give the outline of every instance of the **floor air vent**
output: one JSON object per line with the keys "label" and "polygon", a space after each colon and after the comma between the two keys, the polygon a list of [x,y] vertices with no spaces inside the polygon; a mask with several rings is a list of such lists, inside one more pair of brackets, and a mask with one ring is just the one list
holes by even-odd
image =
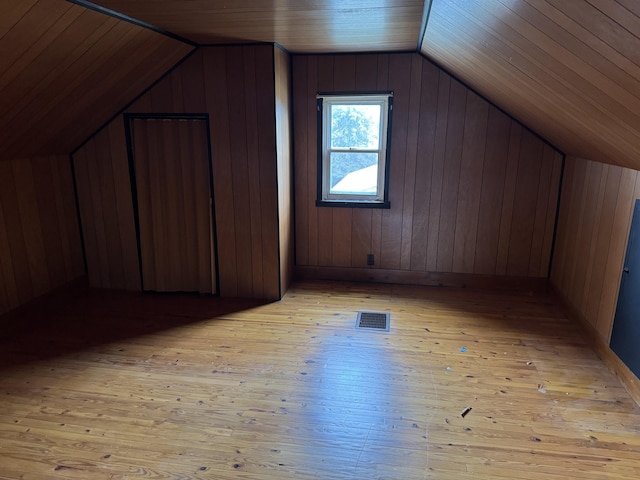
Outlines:
{"label": "floor air vent", "polygon": [[356,323],[356,328],[361,329],[372,329],[376,330],[389,331],[390,323],[390,314],[388,313],[358,311]]}

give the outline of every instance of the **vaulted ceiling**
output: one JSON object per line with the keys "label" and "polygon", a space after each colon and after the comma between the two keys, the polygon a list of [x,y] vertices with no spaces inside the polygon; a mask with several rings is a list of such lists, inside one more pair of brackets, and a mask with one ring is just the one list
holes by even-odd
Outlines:
{"label": "vaulted ceiling", "polygon": [[640,1],[630,0],[433,0],[421,52],[462,79],[495,103],[569,154],[603,162],[640,169]]}
{"label": "vaulted ceiling", "polygon": [[569,154],[640,169],[640,3],[636,0],[154,0],[99,0],[85,9],[83,0],[3,0],[0,4],[0,158],[68,152],[197,45],[254,42],[276,42],[292,53],[383,51],[419,51]]}
{"label": "vaulted ceiling", "polygon": [[20,158],[40,154],[69,153],[115,113],[194,48],[153,31],[87,9],[62,0],[1,0],[0,5],[0,159]]}

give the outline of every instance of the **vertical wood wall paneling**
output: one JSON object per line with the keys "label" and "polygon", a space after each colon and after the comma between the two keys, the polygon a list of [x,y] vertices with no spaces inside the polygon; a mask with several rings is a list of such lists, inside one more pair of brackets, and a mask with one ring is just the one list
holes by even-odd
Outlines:
{"label": "vertical wood wall paneling", "polygon": [[[230,116],[230,111],[239,107],[234,104],[228,94],[228,71],[226,49],[214,48],[202,49],[204,74],[205,108],[207,112],[216,112],[210,116],[210,132],[212,145],[213,177],[215,198],[218,239],[220,290],[222,296],[239,296],[238,263],[238,247],[236,243],[236,222],[241,223],[234,213],[234,194],[235,184],[232,171]],[[193,60],[189,59],[185,66]]]}
{"label": "vertical wood wall paneling", "polygon": [[[334,245],[333,216],[336,209],[324,207],[318,208],[312,207],[317,213],[317,235],[318,265],[325,266],[329,266],[333,265],[333,247]],[[330,92],[335,90],[334,85],[334,80],[335,56],[331,56],[327,55],[318,57],[317,64],[317,90],[313,93],[314,97],[317,92]],[[313,143],[313,154],[310,147],[310,155],[309,168],[310,172],[313,176],[309,186],[316,195],[317,191],[317,185],[316,181],[317,169],[317,131],[312,131]],[[312,123],[317,129],[317,120]],[[316,106],[312,111],[316,117]],[[338,234],[342,237],[342,231]],[[345,242],[349,239],[345,237]]]}
{"label": "vertical wood wall paneling", "polygon": [[[376,264],[377,268],[382,268],[383,264],[382,238],[383,226],[383,209],[376,209],[371,212],[372,217],[371,246],[370,250],[376,259]],[[390,82],[390,59],[389,55],[378,55],[377,88],[378,91],[388,91],[393,89]]]}
{"label": "vertical wood wall paneling", "polygon": [[530,132],[525,129],[522,133],[515,191],[513,215],[511,227],[510,244],[507,267],[507,274],[514,276],[528,276],[531,250],[534,233],[534,226],[539,181],[541,169],[541,162],[544,145]]}
{"label": "vertical wood wall paneling", "polygon": [[551,268],[555,236],[556,222],[559,207],[558,203],[560,192],[560,187],[564,166],[564,155],[556,151],[548,145],[545,145],[545,155],[551,154],[553,157],[551,178],[549,190],[544,237],[541,257],[539,275],[549,277]]}
{"label": "vertical wood wall paneling", "polygon": [[[201,164],[195,160],[203,154],[202,149],[207,147],[203,139],[193,138],[201,132],[201,128],[191,129],[191,122],[179,122],[173,127],[177,128],[177,137],[172,155],[181,156],[192,161],[171,162],[172,173],[179,181],[175,183],[171,192],[167,192],[167,196],[174,199],[175,208],[173,212],[178,212],[175,218],[169,218],[169,223],[174,225],[172,243],[179,246],[175,252],[182,268],[177,265],[172,265],[172,269],[180,270],[181,276],[181,284],[193,291],[199,291],[207,286],[201,286],[202,269],[198,262],[199,258],[206,259],[207,255],[200,249],[208,247],[209,242],[209,236],[205,235],[204,241],[198,241],[203,228],[197,228],[209,224],[207,219],[198,220],[198,216],[203,214],[204,208],[197,209],[192,202],[197,193],[193,191],[198,172],[196,170]],[[206,179],[210,177],[206,172]],[[206,263],[201,267],[207,267]],[[203,188],[199,181],[198,185]]]}
{"label": "vertical wood wall paneling", "polygon": [[126,140],[124,134],[124,118],[120,116],[108,125],[108,133],[111,163],[115,194],[115,205],[118,222],[119,241],[120,241],[124,282],[118,287],[130,290],[138,290],[141,284],[140,279],[139,259],[138,252],[134,219],[133,204]]}
{"label": "vertical wood wall paneling", "polygon": [[66,277],[65,255],[62,246],[62,238],[60,230],[60,226],[57,216],[46,214],[50,203],[53,202],[53,207],[56,208],[56,197],[54,189],[52,166],[49,157],[39,157],[31,159],[34,185],[34,190],[40,216],[41,230],[43,241],[46,260],[46,264],[49,274],[49,278],[51,285],[61,285],[65,283]]}
{"label": "vertical wood wall paneling", "polygon": [[[296,209],[296,265],[312,267],[366,268],[366,253],[375,254],[377,268],[395,271],[465,273],[545,277],[548,271],[562,158],[560,153],[431,63],[416,54],[369,54],[365,55],[294,55],[293,61]],[[390,169],[390,206],[389,210],[315,207],[317,165],[315,93],[333,90],[394,90],[394,103]]]}
{"label": "vertical wood wall paneling", "polygon": [[635,198],[640,198],[640,188],[638,171],[571,157],[567,161],[559,216],[557,238],[557,251],[552,269],[551,281],[562,295],[598,333],[608,345],[613,324],[622,269]]}
{"label": "vertical wood wall paneling", "polygon": [[[208,47],[199,50],[130,106],[126,113],[168,114],[208,113],[210,118],[210,134],[218,255],[219,289],[221,296],[242,296],[274,299],[279,298],[278,229],[277,155],[276,146],[274,64],[273,45],[258,46]],[[108,207],[115,209],[120,225],[115,239],[120,237],[122,285],[108,285],[112,277],[105,278],[107,248],[102,239],[114,233],[105,228],[105,203],[99,200],[81,181],[95,181],[96,136],[74,155],[78,167],[77,178],[90,273],[94,285],[133,289],[140,288],[139,275],[130,268],[137,260],[134,223],[130,197],[130,185],[127,177],[125,137],[122,116],[108,124],[115,204]],[[84,216],[95,216],[84,226]],[[90,162],[89,167],[79,164]]]}
{"label": "vertical wood wall paneling", "polygon": [[[189,202],[189,196],[184,194],[188,189],[183,186],[182,192],[178,192],[176,196],[183,194],[185,203],[182,215],[178,211],[178,216],[185,217],[186,210],[194,210],[196,215],[197,255],[195,270],[196,273],[198,292],[217,293],[216,248],[214,233],[212,211],[215,207],[213,200],[211,188],[210,147],[210,140],[208,136],[208,124],[205,120],[197,122],[202,128],[188,127],[190,135],[186,149],[181,140],[176,150],[180,157],[175,157],[174,169],[178,172],[183,169],[182,175],[184,179],[184,169],[191,159],[194,176],[192,185],[196,185],[191,196],[193,202]],[[191,272],[182,268],[185,278]],[[182,131],[186,125],[180,125]],[[188,224],[185,229],[189,230]]]}
{"label": "vertical wood wall paneling", "polygon": [[460,174],[462,150],[467,100],[467,89],[460,83],[452,78],[449,94],[449,104],[445,145],[445,156],[443,176],[443,187],[441,197],[441,204],[438,243],[438,254],[436,264],[436,271],[443,272],[453,272],[453,260],[455,236],[455,231]]}
{"label": "vertical wood wall paneling", "polygon": [[3,313],[82,276],[84,272],[80,236],[75,208],[70,165],[68,156],[54,156],[26,158],[0,162],[0,313]]}
{"label": "vertical wood wall paneling", "polygon": [[[229,118],[229,127],[231,140],[231,169],[233,185],[233,194],[234,217],[236,221],[236,229],[235,244],[236,252],[243,252],[237,255],[237,269],[238,295],[242,297],[251,296],[253,285],[253,276],[252,267],[253,261],[252,234],[251,196],[249,178],[247,124],[246,88],[244,76],[244,57],[247,52],[243,49],[237,47],[226,50],[228,96],[230,105]],[[242,72],[240,77],[236,77],[237,72]],[[256,274],[262,276],[262,270]]]}
{"label": "vertical wood wall paneling", "polygon": [[259,213],[261,221],[261,229],[262,239],[260,256],[263,270],[262,298],[275,299],[280,298],[279,234],[278,215],[278,170],[276,117],[274,61],[274,52],[272,47],[260,52],[259,48],[255,50],[255,61],[257,92],[256,105],[258,132],[258,156],[250,161],[253,166],[257,162],[260,178],[260,206]]}
{"label": "vertical wood wall paneling", "polygon": [[496,274],[501,275],[506,275],[507,271],[509,254],[509,249],[511,241],[511,228],[514,210],[514,202],[516,190],[516,181],[518,170],[519,159],[523,128],[519,124],[512,122],[510,127],[507,163],[507,169],[505,173],[505,180],[500,225],[500,230],[498,244],[498,252],[496,262]]}
{"label": "vertical wood wall paneling", "polygon": [[182,94],[182,105],[184,108],[184,112],[195,112],[207,110],[206,103],[204,81],[204,76],[203,53],[201,48],[182,64],[180,68],[173,71],[181,76]]}
{"label": "vertical wood wall paneling", "polygon": [[[308,208],[299,213],[306,217],[308,214],[308,258],[309,264],[319,264],[320,255],[319,246],[319,231],[318,227],[319,213],[322,209],[315,208],[317,185],[316,177],[317,171],[317,150],[316,135],[317,131],[316,96],[319,90],[320,63],[318,57],[309,57],[307,61],[308,66],[306,79],[307,91],[307,110],[308,116],[302,120],[306,122],[307,152],[304,157],[295,157],[294,162],[299,158],[315,159],[315,161],[306,162],[306,195]],[[294,136],[298,130],[296,117],[294,115]],[[292,84],[297,85],[295,76]],[[296,248],[300,244],[296,241]]]}
{"label": "vertical wood wall paneling", "polygon": [[113,169],[113,161],[111,157],[111,142],[108,129],[104,129],[95,138],[96,167],[99,181],[99,188],[95,190],[99,192],[102,204],[103,217],[109,269],[109,285],[125,285],[122,249],[120,238],[120,224],[118,216]]}
{"label": "vertical wood wall paneling", "polygon": [[[293,145],[293,158],[309,158],[309,121],[311,117],[308,111],[311,101],[311,96],[307,94],[309,83],[307,74],[311,58],[304,57],[292,62],[292,78],[304,80],[292,82],[292,93],[293,119],[298,120],[295,124],[295,141]],[[312,168],[311,162],[298,162],[295,169],[294,182],[294,196],[296,204],[295,213],[295,265],[307,265],[310,261],[310,243],[309,228],[312,210],[309,203],[313,200],[308,185],[309,169]]]}
{"label": "vertical wood wall paneling", "polygon": [[118,117],[96,135],[73,155],[79,206],[82,224],[90,286],[97,287],[136,290],[140,288],[139,264],[133,215],[133,207],[128,162],[122,117]]}
{"label": "vertical wood wall paneling", "polygon": [[[347,267],[351,266],[352,256],[352,229],[353,209],[349,208],[339,208],[332,211],[332,221],[331,230],[334,232],[340,232],[339,236],[335,234],[331,236],[331,259],[330,264],[336,266]],[[355,89],[356,64],[354,55],[341,55],[334,58],[333,73],[333,90],[341,92],[353,92]]]}
{"label": "vertical wood wall paneling", "polygon": [[500,231],[500,226],[507,166],[511,120],[491,105],[488,114],[486,144],[480,199],[474,262],[474,272],[482,274],[495,274],[497,270],[497,259]]}
{"label": "vertical wood wall paneling", "polygon": [[[352,267],[365,267],[367,264],[367,255],[370,254],[372,229],[372,209],[356,208],[352,212],[351,239],[351,255],[350,259]],[[357,85],[364,90],[371,91],[375,91],[377,87],[378,61],[378,55],[374,54],[368,55],[357,55],[355,59],[355,84],[353,88]]]}
{"label": "vertical wood wall paneling", "polygon": [[0,312],[3,313],[19,305],[18,296],[13,267],[13,263],[7,236],[7,229],[2,204],[0,200]]}
{"label": "vertical wood wall paneling", "polygon": [[13,284],[17,293],[17,301],[15,307],[35,297],[32,284],[24,238],[22,222],[19,210],[16,187],[13,171],[13,161],[10,162],[0,162],[0,201],[2,205],[4,216],[4,224],[6,240],[6,253],[2,255],[7,285]]}
{"label": "vertical wood wall paneling", "polygon": [[609,342],[616,308],[622,271],[635,200],[640,197],[637,182],[640,176],[636,170],[622,169],[622,176],[619,189],[617,194],[611,241],[608,246],[608,257],[604,280],[604,284],[596,326],[598,333]]}
{"label": "vertical wood wall paneling", "polygon": [[98,249],[97,240],[95,232],[95,217],[93,214],[93,203],[90,192],[89,179],[88,175],[87,144],[72,155],[73,160],[76,186],[77,186],[78,209],[80,213],[81,226],[86,258],[89,285],[93,287],[100,287],[100,268],[98,260]]}
{"label": "vertical wood wall paneling", "polygon": [[434,121],[436,125],[433,148],[433,166],[431,170],[431,193],[429,201],[428,222],[426,269],[424,271],[437,271],[441,209],[444,178],[444,169],[446,154],[446,144],[449,110],[449,100],[451,84],[451,77],[429,62],[425,62],[425,65],[429,65],[438,71],[437,109]]}
{"label": "vertical wood wall paneling", "polygon": [[48,269],[42,229],[42,222],[38,208],[34,182],[32,165],[30,161],[12,161],[14,177],[16,188],[19,212],[22,222],[22,231],[24,240],[34,297],[39,296],[51,290],[51,282]]}
{"label": "vertical wood wall paneling", "polygon": [[[246,151],[246,158],[244,162],[247,171],[242,173],[248,178],[248,212],[250,216],[250,263],[249,268],[252,284],[249,290],[255,292],[262,298],[264,287],[263,276],[264,268],[262,250],[263,233],[262,229],[260,188],[261,178],[260,179],[261,155],[258,139],[259,130],[257,120],[258,116],[257,107],[258,94],[256,90],[258,86],[256,76],[257,72],[256,67],[255,51],[247,50],[244,55],[243,61],[244,77],[244,116],[242,128],[246,131],[246,140],[244,144]],[[256,163],[250,165],[252,158]],[[249,173],[254,168],[256,172]]]}
{"label": "vertical wood wall paneling", "polygon": [[291,60],[289,54],[274,46],[275,90],[275,113],[277,165],[278,207],[278,228],[280,280],[280,297],[286,292],[292,282],[294,259],[294,229],[293,206],[292,149],[291,144],[292,140],[291,69]]}
{"label": "vertical wood wall paneling", "polygon": [[66,281],[86,275],[86,267],[83,252],[83,247],[80,232],[79,218],[72,173],[71,156],[50,156],[50,160],[53,186],[58,223],[61,237],[62,254],[65,263]]}
{"label": "vertical wood wall paneling", "polygon": [[202,293],[215,293],[215,278],[212,274],[214,260],[211,255],[211,223],[208,146],[205,119],[134,119],[131,123],[136,185],[144,289],[156,291],[196,291]]}
{"label": "vertical wood wall paneling", "polygon": [[474,266],[481,192],[488,118],[488,103],[472,92],[468,92],[465,115],[459,187],[455,228],[453,266],[454,271],[465,273],[474,273]]}
{"label": "vertical wood wall paneling", "polygon": [[400,263],[401,269],[407,270],[411,269],[412,235],[414,223],[414,210],[416,190],[423,187],[417,185],[416,175],[417,170],[418,145],[420,122],[420,114],[422,90],[422,59],[418,56],[411,56],[409,87],[409,101],[407,110],[405,150],[405,163],[402,214]]}
{"label": "vertical wood wall paneling", "polygon": [[581,308],[590,324],[594,326],[603,338],[608,338],[608,332],[602,332],[598,325],[601,321],[600,310],[601,304],[606,302],[604,293],[605,287],[605,281],[609,257],[609,248],[612,242],[613,229],[617,199],[616,192],[620,190],[623,169],[605,164],[603,176],[606,180],[605,184],[600,186],[599,196],[602,197],[599,215],[596,220],[597,232],[593,245],[592,258],[590,262],[590,284],[585,288]]}
{"label": "vertical wood wall paneling", "polygon": [[389,57],[389,88],[394,92],[394,96],[389,167],[389,201],[392,209],[382,209],[382,230],[380,264],[383,269],[401,269],[401,264],[403,237],[404,194],[407,178],[405,177],[407,148],[407,137],[409,125],[411,78],[412,54],[398,54]]}
{"label": "vertical wood wall paneling", "polygon": [[545,144],[539,160],[540,164],[540,173],[538,183],[536,206],[533,229],[533,233],[529,258],[528,276],[546,276],[548,269],[548,262],[542,261],[543,245],[545,238],[548,214],[549,198],[553,196],[550,191],[554,171],[553,164],[554,158],[552,150]]}
{"label": "vertical wood wall paneling", "polygon": [[414,198],[412,203],[413,213],[412,220],[410,270],[427,271],[427,246],[429,242],[431,201],[435,186],[433,181],[437,123],[435,115],[419,115],[420,111],[428,111],[437,112],[438,107],[439,79],[439,71],[434,65],[428,62],[420,62],[422,70],[421,79],[422,83],[421,87],[420,104],[414,111],[418,114],[418,128],[416,156]]}

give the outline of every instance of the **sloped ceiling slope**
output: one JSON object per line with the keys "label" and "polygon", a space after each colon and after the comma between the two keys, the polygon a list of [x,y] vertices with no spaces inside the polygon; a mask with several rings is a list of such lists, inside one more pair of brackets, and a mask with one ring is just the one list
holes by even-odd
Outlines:
{"label": "sloped ceiling slope", "polygon": [[0,5],[0,160],[44,154],[69,153],[110,117],[193,49],[193,47],[154,32],[75,5],[63,0],[1,0]]}
{"label": "sloped ceiling slope", "polygon": [[256,42],[277,42],[292,53],[297,53],[415,50],[419,39],[424,5],[423,0],[240,0],[138,0],[98,0],[94,3],[179,35],[199,44],[214,44]]}
{"label": "sloped ceiling slope", "polygon": [[433,0],[421,51],[511,114],[554,143],[568,154],[640,170],[640,1],[629,0]]}
{"label": "sloped ceiling slope", "polygon": [[[200,44],[277,42],[293,53],[415,50],[422,33],[421,52],[570,155],[640,169],[640,2],[634,0],[346,0],[342,1],[274,0],[99,0],[94,3]],[[0,4],[0,158],[68,152],[193,48],[175,39],[62,0],[3,0]],[[427,27],[422,26],[425,11],[429,12]]]}

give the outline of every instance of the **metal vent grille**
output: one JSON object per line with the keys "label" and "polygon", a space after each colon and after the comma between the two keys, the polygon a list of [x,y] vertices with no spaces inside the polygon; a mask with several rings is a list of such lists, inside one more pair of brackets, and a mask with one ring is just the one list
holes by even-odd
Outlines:
{"label": "metal vent grille", "polygon": [[388,313],[358,311],[356,323],[356,328],[361,329],[372,329],[376,330],[389,331],[390,325],[390,314]]}

